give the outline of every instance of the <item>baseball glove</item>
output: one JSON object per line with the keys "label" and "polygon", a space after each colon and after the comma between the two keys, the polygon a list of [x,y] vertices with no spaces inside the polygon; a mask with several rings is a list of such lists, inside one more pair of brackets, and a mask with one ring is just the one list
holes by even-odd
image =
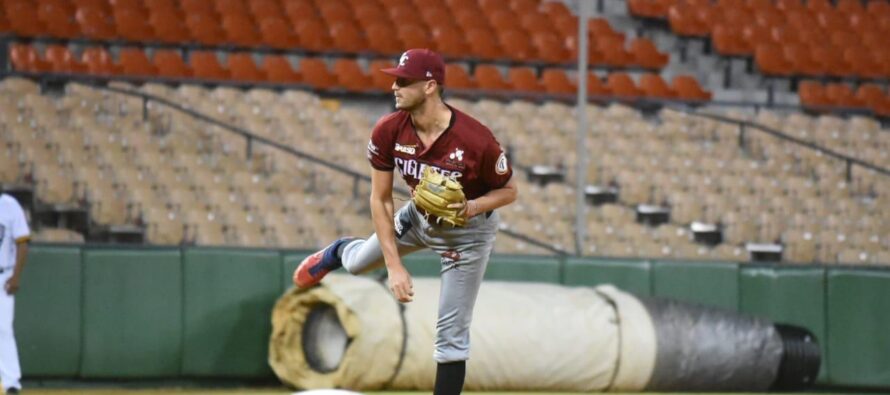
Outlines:
{"label": "baseball glove", "polygon": [[461,215],[461,208],[448,208],[449,204],[460,203],[465,203],[466,199],[461,184],[455,180],[444,176],[433,168],[428,166],[424,170],[421,179],[415,189],[413,199],[416,206],[425,212],[428,220],[430,215],[437,217],[437,222],[446,222],[459,227],[465,226],[466,218]]}

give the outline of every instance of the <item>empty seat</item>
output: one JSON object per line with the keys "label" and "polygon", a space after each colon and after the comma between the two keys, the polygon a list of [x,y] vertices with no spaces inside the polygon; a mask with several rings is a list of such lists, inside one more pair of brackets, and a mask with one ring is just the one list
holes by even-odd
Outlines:
{"label": "empty seat", "polygon": [[123,74],[137,76],[150,76],[157,75],[158,71],[156,67],[152,65],[145,53],[142,50],[134,48],[122,48],[120,51],[120,55],[119,68]]}
{"label": "empty seat", "polygon": [[373,84],[370,76],[364,72],[356,61],[352,59],[345,59],[341,58],[336,60],[333,66],[333,70],[338,82],[338,85],[343,87],[350,91],[357,92],[363,92],[373,90]]}
{"label": "empty seat", "polygon": [[298,38],[293,32],[287,22],[282,18],[275,16],[268,16],[260,21],[260,34],[262,39],[262,43],[271,47],[281,49],[290,49],[297,48],[300,43]]}
{"label": "empty seat", "polygon": [[393,55],[401,53],[405,48],[398,39],[396,30],[391,25],[382,22],[378,23],[372,23],[366,27],[365,33],[368,43],[368,48],[374,52],[383,55]]}
{"label": "empty seat", "polygon": [[476,66],[474,73],[474,77],[477,83],[477,87],[480,89],[491,90],[506,90],[510,89],[510,85],[505,81],[501,72],[496,66],[487,64],[480,64]]}
{"label": "empty seat", "polygon": [[537,52],[532,45],[529,37],[520,29],[510,29],[500,32],[498,37],[505,54],[511,59],[519,61],[535,61],[539,60]]}
{"label": "empty seat", "polygon": [[692,76],[678,75],[680,76],[675,76],[672,82],[672,89],[677,92],[678,98],[685,100],[702,101],[711,100],[712,94],[702,89],[698,82]]}
{"label": "empty seat", "polygon": [[651,69],[660,69],[667,65],[669,59],[669,55],[660,52],[651,40],[644,38],[636,38],[630,45],[630,52],[633,56],[636,64],[644,68]]}
{"label": "empty seat", "polygon": [[228,70],[222,67],[218,60],[217,55],[214,51],[195,51],[190,53],[189,59],[189,63],[193,72],[193,77],[212,80],[224,80],[229,78],[230,74]]}
{"label": "empty seat", "polygon": [[651,73],[645,73],[640,78],[640,88],[647,97],[661,99],[672,99],[677,97],[678,93],[669,87],[668,85],[659,75]]}
{"label": "empty seat", "polygon": [[136,41],[152,41],[157,39],[153,29],[148,22],[147,15],[130,9],[121,9],[114,12],[114,23],[116,31],[116,35],[127,40]]}
{"label": "empty seat", "polygon": [[503,51],[498,41],[494,38],[493,34],[489,30],[482,28],[471,28],[470,30],[466,30],[466,38],[471,50],[471,54],[474,56],[482,59],[491,60],[499,59],[503,57]]}
{"label": "empty seat", "polygon": [[514,90],[530,92],[541,92],[545,91],[544,86],[539,83],[537,78],[535,75],[534,70],[529,67],[521,66],[510,68],[507,73],[508,79],[512,89]]}
{"label": "empty seat", "polygon": [[609,74],[606,80],[606,85],[609,89],[612,95],[618,96],[624,98],[634,99],[643,96],[643,92],[639,89],[631,78],[627,73],[619,72],[614,72]]}
{"label": "empty seat", "polygon": [[857,98],[851,88],[846,83],[830,83],[825,88],[825,93],[827,101],[833,105],[841,107],[852,108],[857,108],[862,106],[865,104]]}
{"label": "empty seat", "polygon": [[361,32],[354,23],[344,22],[339,22],[332,26],[331,25],[329,33],[332,39],[334,49],[346,52],[353,52],[353,53],[362,51],[369,46]]}
{"label": "empty seat", "polygon": [[226,40],[226,36],[219,24],[219,22],[213,15],[207,14],[188,14],[186,20],[186,26],[193,40],[201,44],[214,45],[223,44]]}
{"label": "empty seat", "polygon": [[396,25],[397,33],[398,38],[404,46],[404,48],[433,48],[434,44],[427,29],[423,26],[413,23],[402,23]]}
{"label": "empty seat", "polygon": [[306,19],[297,21],[294,25],[295,30],[300,42],[300,46],[305,49],[313,51],[327,51],[331,46],[331,39],[328,33],[326,26],[317,20]]}
{"label": "empty seat", "polygon": [[67,47],[56,44],[46,46],[44,55],[48,63],[52,65],[52,71],[63,73],[81,73],[86,71],[86,67],[74,57]]}
{"label": "empty seat", "polygon": [[323,59],[315,58],[303,58],[300,62],[300,72],[304,82],[316,89],[330,89],[337,86],[337,78],[329,70]]}
{"label": "empty seat", "polygon": [[[368,69],[370,77],[372,81],[372,85],[375,90],[389,92],[392,88],[395,79],[389,75],[382,72],[379,70],[395,67],[394,63],[388,60],[374,60],[369,63]],[[446,86],[450,85],[451,76],[446,72]]]}
{"label": "empty seat", "polygon": [[119,74],[119,70],[115,64],[109,52],[103,48],[99,47],[88,47],[82,53],[82,63],[86,66],[88,74],[111,75]]}
{"label": "empty seat", "polygon": [[265,74],[257,67],[250,53],[229,53],[227,60],[227,65],[231,79],[243,82],[255,82],[264,81],[266,78]]}
{"label": "empty seat", "polygon": [[263,60],[263,70],[265,73],[268,81],[278,83],[297,83],[301,81],[300,74],[295,71],[294,70],[289,62],[285,57],[278,55],[266,55]]}
{"label": "empty seat", "polygon": [[547,68],[542,71],[541,82],[546,92],[554,94],[572,94],[576,93],[577,89],[562,69],[554,68]]}
{"label": "empty seat", "polygon": [[176,9],[153,9],[150,14],[149,19],[149,24],[153,30],[155,36],[158,40],[169,43],[178,43],[190,40],[190,33],[186,26],[182,23],[180,15]]}
{"label": "empty seat", "polygon": [[445,72],[446,76],[445,86],[448,88],[467,89],[471,89],[476,87],[476,85],[465,68],[458,64],[452,64],[446,64]]}
{"label": "empty seat", "polygon": [[189,77],[193,74],[190,68],[184,61],[179,52],[175,50],[159,49],[154,52],[152,61],[157,69],[160,76],[178,78],[184,78]]}
{"label": "empty seat", "polygon": [[261,37],[256,27],[251,19],[247,16],[243,14],[225,14],[222,19],[222,28],[225,33],[225,41],[236,45],[245,46],[259,46],[262,42]]}
{"label": "empty seat", "polygon": [[[81,33],[79,28],[71,16],[72,11],[56,5],[52,3],[41,3],[37,12],[39,21],[47,28],[45,34],[55,37],[70,39],[79,36]],[[13,14],[17,25],[23,22],[18,20],[21,16],[21,14]],[[29,19],[30,15],[25,17]],[[39,25],[33,28],[39,28]]]}
{"label": "empty seat", "polygon": [[116,33],[111,23],[109,15],[98,9],[92,8],[80,8],[76,11],[75,18],[81,30],[85,37],[102,40],[108,40],[115,37]]}
{"label": "empty seat", "polygon": [[802,104],[809,107],[822,107],[830,105],[824,90],[824,88],[820,83],[813,81],[802,81],[799,86],[798,92]]}

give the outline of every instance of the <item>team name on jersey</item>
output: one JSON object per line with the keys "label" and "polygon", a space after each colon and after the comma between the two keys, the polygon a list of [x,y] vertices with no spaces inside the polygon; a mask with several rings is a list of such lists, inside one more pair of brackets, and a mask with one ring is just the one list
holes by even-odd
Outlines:
{"label": "team name on jersey", "polygon": [[[418,161],[412,159],[408,160],[396,157],[394,160],[399,172],[404,176],[409,175],[418,180],[421,179],[424,169],[429,165],[417,162]],[[452,178],[456,180],[464,175],[460,172],[446,170],[435,166],[430,166],[444,176]]]}
{"label": "team name on jersey", "polygon": [[396,151],[411,155],[415,155],[416,151],[416,146],[414,145],[403,145],[396,143],[395,147],[395,151]]}

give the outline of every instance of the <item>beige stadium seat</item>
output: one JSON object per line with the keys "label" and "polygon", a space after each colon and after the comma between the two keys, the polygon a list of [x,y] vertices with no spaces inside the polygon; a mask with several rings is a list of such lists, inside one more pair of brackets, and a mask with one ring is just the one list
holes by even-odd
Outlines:
{"label": "beige stadium seat", "polygon": [[156,212],[160,214],[149,214],[144,217],[146,228],[146,238],[148,242],[152,244],[169,245],[178,245],[184,243],[185,231],[185,226],[177,213],[164,209],[154,209],[147,212]]}
{"label": "beige stadium seat", "polygon": [[58,228],[42,228],[33,235],[32,240],[37,242],[58,243],[72,243],[81,244],[85,242],[85,239],[84,235],[70,229]]}
{"label": "beige stadium seat", "polygon": [[9,183],[15,183],[19,182],[23,173],[18,158],[12,155],[11,153],[0,147],[0,173],[0,184]]}
{"label": "beige stadium seat", "polygon": [[78,196],[76,196],[74,186],[68,169],[51,165],[49,161],[35,165],[35,170],[34,174],[36,186],[36,193],[40,200],[48,204],[57,205],[72,205],[77,204]]}
{"label": "beige stadium seat", "polygon": [[132,222],[127,205],[127,201],[123,200],[114,190],[92,189],[88,192],[90,195],[89,210],[91,218],[94,222],[103,225],[124,225]]}

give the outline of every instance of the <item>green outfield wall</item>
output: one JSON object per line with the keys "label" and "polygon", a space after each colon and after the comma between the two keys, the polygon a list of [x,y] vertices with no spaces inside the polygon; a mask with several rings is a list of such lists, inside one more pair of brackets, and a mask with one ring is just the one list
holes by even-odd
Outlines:
{"label": "green outfield wall", "polygon": [[[224,378],[262,379],[274,377],[266,362],[271,310],[277,298],[290,286],[293,269],[310,252],[225,248],[179,248],[80,246],[34,244],[16,301],[15,326],[24,378],[143,379]],[[772,265],[725,262],[694,262],[494,255],[488,266],[485,280],[550,282],[574,286],[592,286],[609,283],[641,296],[664,297],[739,311],[806,327],[819,338],[824,358],[819,381],[823,385],[890,389],[890,273],[890,269],[811,265]],[[421,252],[403,259],[414,276],[437,276],[440,269],[438,256]],[[382,270],[368,274],[381,277]]]}

